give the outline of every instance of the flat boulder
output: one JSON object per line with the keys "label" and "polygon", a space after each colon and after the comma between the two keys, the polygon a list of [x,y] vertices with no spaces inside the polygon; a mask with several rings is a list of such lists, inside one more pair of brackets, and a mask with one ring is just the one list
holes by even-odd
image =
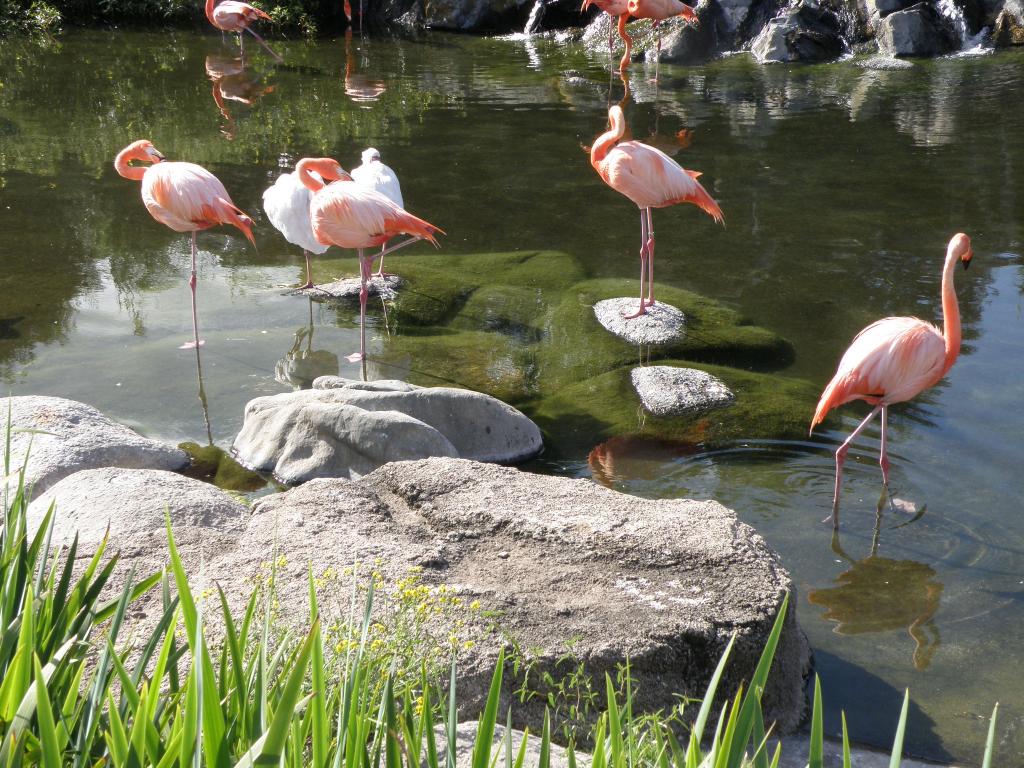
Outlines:
{"label": "flat boulder", "polygon": [[721,379],[699,369],[672,366],[659,365],[633,368],[630,378],[644,409],[653,415],[661,417],[684,416],[699,414],[731,405],[735,400],[735,395]]}
{"label": "flat boulder", "polygon": [[170,516],[173,525],[197,529],[208,529],[225,534],[241,532],[249,515],[248,508],[212,485],[171,472],[160,470],[106,467],[77,472],[61,480],[44,493],[35,497],[28,508],[27,521],[31,530],[37,530],[52,502],[56,507],[52,540],[55,545],[68,544],[77,533],[80,545],[92,552],[90,545],[97,545],[108,532],[116,539],[156,533],[162,536],[165,528],[165,514]]}
{"label": "flat boulder", "polygon": [[631,314],[637,310],[640,299],[623,297],[599,301],[594,306],[594,314],[599,322],[606,330],[631,343],[659,345],[678,340],[685,334],[685,317],[682,311],[675,307],[662,302],[657,302],[642,315],[627,319],[623,314]]}
{"label": "flat boulder", "polygon": [[361,382],[337,377],[323,377],[314,381],[314,389],[257,398],[247,404],[242,429],[234,441],[233,452],[240,463],[251,469],[273,472],[281,481],[295,485],[321,476],[355,479],[388,462],[440,456],[509,463],[528,459],[540,451],[543,442],[538,427],[518,410],[493,397],[468,390],[443,387],[421,387],[396,381]]}
{"label": "flat boulder", "polygon": [[56,397],[30,395],[8,398],[13,430],[11,437],[11,467],[20,468],[28,454],[25,482],[38,494],[72,473],[100,467],[114,467],[177,470],[189,464],[189,454],[173,446],[142,436],[125,426],[115,422],[93,407],[77,401]]}
{"label": "flat boulder", "polygon": [[[458,690],[462,716],[477,716],[482,709],[500,645],[510,642],[524,651],[536,682],[549,671],[557,681],[565,671],[557,664],[569,648],[596,682],[628,661],[634,676],[635,711],[651,711],[673,707],[679,696],[700,697],[730,637],[737,636],[731,662],[726,668],[723,691],[734,691],[739,683],[750,678],[791,580],[776,556],[750,526],[740,522],[734,512],[713,501],[643,500],[602,488],[589,481],[528,474],[511,468],[450,458],[391,463],[355,482],[318,479],[293,490],[259,499],[243,534],[206,564],[209,578],[223,586],[234,606],[243,606],[250,587],[246,580],[273,551],[286,564],[274,578],[283,621],[308,620],[308,574],[342,573],[356,561],[371,562],[384,584],[395,584],[416,567],[421,584],[429,589],[450,588],[466,607],[464,635],[477,638],[473,647],[460,646]],[[769,718],[784,732],[798,725],[804,709],[803,681],[809,665],[809,645],[796,623],[793,598],[763,701]],[[512,707],[514,726],[537,728],[543,717],[544,694]],[[444,648],[452,631],[450,616],[426,624],[425,630]]]}
{"label": "flat boulder", "polygon": [[[361,288],[361,280],[357,277],[345,277],[327,283],[317,284],[309,288],[296,288],[293,293],[304,295],[318,301],[341,300],[358,301]],[[379,296],[384,299],[391,300],[395,298],[404,281],[398,275],[386,274],[382,276],[374,276],[367,284],[368,296]]]}

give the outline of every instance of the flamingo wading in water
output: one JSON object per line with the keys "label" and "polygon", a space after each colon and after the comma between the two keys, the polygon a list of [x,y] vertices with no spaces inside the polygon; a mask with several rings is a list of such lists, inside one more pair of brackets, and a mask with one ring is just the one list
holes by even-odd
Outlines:
{"label": "flamingo wading in water", "polygon": [[[185,162],[170,162],[147,140],[137,140],[116,155],[114,164],[116,172],[124,178],[141,181],[141,195],[145,206],[153,218],[177,232],[191,232],[191,272],[189,282],[191,293],[193,328],[193,340],[182,345],[182,349],[196,347],[204,343],[199,339],[196,306],[196,232],[221,224],[227,224],[237,227],[255,247],[251,229],[253,222],[244,212],[234,205],[222,183],[210,172],[198,165]],[[134,160],[148,165],[129,165]]]}
{"label": "flamingo wading in water", "polygon": [[298,179],[314,194],[310,206],[310,221],[315,238],[322,244],[357,249],[360,268],[360,351],[348,356],[348,361],[355,362],[365,358],[365,312],[373,254],[366,256],[364,250],[382,245],[399,234],[408,234],[410,238],[380,252],[381,256],[423,239],[437,245],[434,234],[443,230],[407,212],[383,194],[355,183],[350,175],[342,169],[336,160],[329,158],[304,158],[295,166]]}
{"label": "flamingo wading in water", "polygon": [[[681,16],[692,25],[698,24],[699,20],[695,11],[688,5],[678,0],[628,0],[627,5],[628,16],[638,19],[650,19],[657,35],[657,48],[656,65],[660,64],[661,34],[659,27],[661,21],[677,16]],[[657,68],[655,79],[657,81]]]}
{"label": "flamingo wading in water", "polygon": [[[382,162],[380,152],[374,148],[368,148],[361,153],[362,164],[352,170],[351,175],[355,182],[367,188],[375,190],[385,195],[400,208],[404,208],[404,202],[399,181],[394,171]],[[384,277],[382,256],[377,271],[372,276],[379,277]],[[381,249],[386,250],[386,243]]]}
{"label": "flamingo wading in water", "polygon": [[223,32],[238,32],[240,47],[244,55],[244,32],[248,31],[257,41],[276,61],[281,62],[281,57],[273,51],[260,35],[249,26],[258,19],[271,20],[271,16],[247,3],[236,0],[224,0],[218,4],[216,0],[205,0],[205,15],[212,25]]}
{"label": "flamingo wading in water", "polygon": [[319,242],[314,235],[310,219],[310,204],[314,193],[300,181],[297,172],[281,174],[273,185],[267,188],[263,194],[264,209],[272,225],[284,236],[287,241],[302,248],[305,260],[307,281],[299,290],[315,288],[311,275],[310,252],[321,256],[329,247]]}
{"label": "flamingo wading in water", "polygon": [[[641,250],[640,303],[637,313],[625,316],[627,320],[645,314],[647,308],[655,303],[653,288],[653,263],[655,243],[651,210],[685,202],[695,204],[718,222],[724,222],[722,213],[717,203],[697,180],[701,172],[685,170],[663,152],[639,141],[621,141],[626,131],[625,115],[619,106],[613,105],[608,112],[611,128],[596,139],[590,151],[591,163],[604,182],[639,206],[641,219]],[[648,297],[644,297],[644,278],[648,281]]]}
{"label": "flamingo wading in water", "polygon": [[[620,73],[628,67],[630,61],[632,45],[632,39],[625,28],[628,20],[628,0],[584,0],[581,11],[586,11],[591,5],[595,5],[610,16],[617,19],[617,27],[619,35],[625,45],[624,53],[619,66]],[[609,54],[611,57],[613,46],[613,35],[609,30]]]}
{"label": "flamingo wading in water", "polygon": [[909,400],[936,383],[950,370],[957,358],[961,344],[960,314],[954,287],[954,270],[958,260],[967,269],[973,256],[970,237],[960,232],[949,241],[942,274],[941,295],[944,328],[940,331],[935,325],[914,317],[889,317],[876,321],[861,331],[844,354],[832,379],[823,392],[811,423],[811,430],[822,421],[831,409],[859,398],[875,406],[835,453],[836,471],[832,516],[833,529],[838,529],[838,514],[843,463],[851,443],[874,417],[881,413],[880,463],[884,486],[888,488],[887,415],[888,405]]}

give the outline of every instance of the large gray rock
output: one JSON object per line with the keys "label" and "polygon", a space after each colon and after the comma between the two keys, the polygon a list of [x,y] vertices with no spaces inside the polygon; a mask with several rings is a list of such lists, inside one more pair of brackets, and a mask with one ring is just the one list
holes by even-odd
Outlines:
{"label": "large gray rock", "polygon": [[[694,25],[678,17],[659,26],[663,35],[660,52],[660,61],[690,65],[705,63],[720,53],[731,48],[735,41],[738,25],[731,20],[745,18],[750,3],[746,0],[726,0],[731,4],[729,8],[730,16],[719,2],[703,2],[694,7],[699,21]],[[640,39],[636,52],[650,58],[659,57],[656,36],[648,36]]]}
{"label": "large gray rock", "polygon": [[876,34],[879,50],[882,55],[895,56],[931,57],[945,54],[954,50],[961,44],[950,22],[937,11],[933,5],[921,2],[905,10],[889,14],[879,21]]}
{"label": "large gray rock", "polygon": [[69,543],[77,532],[80,545],[93,552],[89,545],[100,543],[108,528],[114,535],[128,539],[138,535],[157,533],[163,535],[166,513],[174,525],[193,529],[204,528],[223,533],[241,532],[249,513],[245,506],[212,485],[171,472],[159,470],[115,468],[108,467],[77,472],[56,483],[45,493],[34,498],[28,508],[27,519],[30,529],[36,531],[52,502],[56,504],[52,541],[54,545]]}
{"label": "large gray rock", "polygon": [[[177,470],[190,463],[188,455],[180,449],[142,436],[127,427],[113,421],[91,406],[65,398],[42,396],[20,396],[9,398],[12,426],[11,467],[20,468],[29,453],[25,481],[38,494],[68,475],[82,470],[100,467],[117,467]],[[1,412],[6,419],[6,407]]]}
{"label": "large gray rock", "polygon": [[[389,464],[357,481],[315,480],[289,492],[259,499],[245,532],[207,564],[208,577],[224,586],[233,604],[241,606],[248,594],[246,579],[275,550],[289,565],[275,576],[283,620],[305,621],[309,573],[342,572],[356,560],[373,563],[387,585],[405,577],[413,565],[422,568],[421,581],[427,587],[452,586],[465,605],[479,600],[479,612],[467,612],[465,634],[476,639],[476,646],[460,653],[458,688],[463,717],[480,714],[502,637],[512,640],[532,658],[537,681],[545,671],[560,679],[566,670],[556,664],[569,645],[596,682],[628,660],[635,678],[635,710],[649,711],[673,706],[679,695],[700,696],[729,638],[736,633],[736,645],[722,687],[730,693],[751,674],[786,590],[792,589],[790,577],[761,538],[732,512],[715,502],[679,500],[651,501],[616,493],[586,481],[535,475],[510,468],[446,458]],[[795,596],[763,701],[769,717],[784,731],[798,724],[804,709],[803,678],[809,666],[809,647],[795,620]],[[543,697],[512,706],[515,726],[537,728],[543,716]],[[443,645],[453,628],[449,617],[427,627]],[[509,683],[500,711],[511,704]]]}
{"label": "large gray rock", "polygon": [[639,298],[628,298],[623,297],[598,301],[593,308],[597,321],[608,331],[631,343],[640,344],[664,344],[681,338],[685,332],[685,317],[682,311],[675,307],[659,301],[647,309],[646,313],[637,317],[626,319],[622,313],[635,313],[639,304]]}
{"label": "large gray rock", "polygon": [[1024,45],[1024,4],[1018,0],[1008,0],[995,19],[992,36],[995,45],[1001,47]]}
{"label": "large gray rock", "polygon": [[539,452],[543,443],[538,427],[522,413],[495,398],[467,390],[439,387],[421,387],[393,381],[362,382],[336,377],[322,377],[314,381],[314,389],[257,398],[247,403],[243,426],[232,447],[240,463],[252,469],[270,471],[282,481],[293,485],[318,477],[359,478],[387,462],[441,456],[510,463],[527,459]]}
{"label": "large gray rock", "polygon": [[759,63],[788,62],[794,61],[813,62],[830,61],[846,52],[843,23],[835,12],[810,0],[801,0],[793,6],[786,9],[768,23],[751,44],[751,53]]}
{"label": "large gray rock", "polygon": [[694,415],[729,406],[735,401],[735,396],[725,383],[713,375],[697,369],[660,365],[639,367],[631,370],[631,380],[644,408],[653,415],[663,417]]}

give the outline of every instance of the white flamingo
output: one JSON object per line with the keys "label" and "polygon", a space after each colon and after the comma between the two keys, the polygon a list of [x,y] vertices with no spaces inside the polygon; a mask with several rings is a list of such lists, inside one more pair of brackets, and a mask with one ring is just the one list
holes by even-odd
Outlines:
{"label": "white flamingo", "polygon": [[[351,175],[354,181],[364,187],[380,192],[401,208],[405,208],[399,181],[397,176],[393,170],[382,162],[380,152],[374,148],[367,148],[361,154],[362,164],[352,170]],[[373,273],[373,277],[383,277],[383,255],[377,271]],[[386,246],[382,244],[382,252]]]}
{"label": "white flamingo", "polygon": [[310,220],[310,204],[313,193],[300,182],[295,173],[285,173],[278,177],[275,183],[263,192],[263,206],[272,225],[284,236],[287,241],[302,248],[306,264],[307,283],[300,288],[309,289],[314,287],[311,275],[310,252],[319,255],[325,252],[329,246],[319,243],[314,236]]}

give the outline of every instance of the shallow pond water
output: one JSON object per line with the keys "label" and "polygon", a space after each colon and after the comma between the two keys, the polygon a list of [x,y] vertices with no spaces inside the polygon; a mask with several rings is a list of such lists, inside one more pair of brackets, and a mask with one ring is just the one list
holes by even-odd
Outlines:
{"label": "shallow pond water", "polygon": [[[287,64],[275,65],[257,50],[238,73],[232,46],[209,34],[76,31],[47,46],[8,40],[0,53],[0,376],[10,391],[77,398],[156,438],[229,446],[250,397],[302,387],[321,374],[361,375],[344,357],[358,346],[357,307],[316,304],[285,290],[302,276],[302,255],[274,232],[261,212],[260,194],[282,169],[303,155],[333,155],[349,168],[370,144],[399,172],[408,209],[446,229],[440,252],[421,245],[393,258],[390,269],[419,271],[440,292],[414,296],[388,316],[372,305],[368,376],[483,386],[538,416],[553,447],[531,468],[586,477],[641,496],[714,498],[734,508],[780,552],[799,589],[798,612],[815,650],[833,732],[844,707],[855,739],[888,744],[904,686],[914,700],[907,740],[910,753],[977,764],[992,703],[1002,701],[999,747],[1004,765],[1016,764],[1024,750],[1024,697],[1019,686],[1024,626],[1024,444],[1024,317],[1024,109],[1024,51],[922,62],[910,70],[868,71],[849,61],[824,66],[762,67],[739,55],[694,68],[663,66],[658,87],[640,64],[633,67],[626,112],[633,135],[672,150],[682,164],[697,171],[726,214],[726,229],[688,206],[655,212],[658,286],[695,292],[747,322],[776,358],[704,355],[749,379],[766,404],[779,389],[779,419],[735,424],[711,442],[650,440],[642,417],[628,412],[606,422],[571,406],[589,395],[569,385],[630,362],[567,322],[576,299],[601,293],[610,278],[635,291],[636,210],[597,179],[583,150],[604,129],[607,104],[624,99],[623,82],[609,76],[603,57],[548,40],[492,40],[453,36],[277,43]],[[887,313],[938,317],[939,271],[946,241],[958,229],[974,238],[974,268],[956,275],[965,328],[963,355],[947,379],[914,403],[893,410],[893,502],[876,521],[878,431],[870,429],[847,463],[841,539],[819,522],[829,512],[834,448],[865,410],[853,404],[812,439],[800,436],[821,387],[857,329]],[[189,335],[187,238],[153,222],[140,204],[138,184],[117,177],[111,165],[116,150],[140,136],[150,138],[170,158],[200,162],[222,178],[237,204],[255,217],[258,250],[224,229],[200,234],[199,308],[206,345],[198,353],[177,348]],[[355,272],[350,254],[330,254],[315,267],[318,280]]]}

